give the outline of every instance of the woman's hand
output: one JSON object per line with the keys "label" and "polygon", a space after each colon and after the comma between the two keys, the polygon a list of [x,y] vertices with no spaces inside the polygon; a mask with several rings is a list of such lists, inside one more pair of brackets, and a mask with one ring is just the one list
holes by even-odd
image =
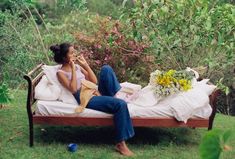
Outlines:
{"label": "woman's hand", "polygon": [[74,69],[75,67],[75,63],[74,63],[76,59],[77,58],[74,57],[70,58],[69,63],[71,68]]}
{"label": "woman's hand", "polygon": [[97,96],[101,96],[100,92],[97,90],[94,91],[96,92],[92,93]]}
{"label": "woman's hand", "polygon": [[82,72],[85,76],[86,80],[88,80],[96,84],[97,84],[97,78],[95,74],[91,68],[90,67],[86,60],[84,59],[83,55],[81,55],[77,57],[77,61],[78,63],[81,67]]}
{"label": "woman's hand", "polygon": [[88,64],[84,57],[82,56],[84,55],[81,55],[77,57],[77,60],[80,66],[81,65],[83,67],[89,66],[88,65]]}

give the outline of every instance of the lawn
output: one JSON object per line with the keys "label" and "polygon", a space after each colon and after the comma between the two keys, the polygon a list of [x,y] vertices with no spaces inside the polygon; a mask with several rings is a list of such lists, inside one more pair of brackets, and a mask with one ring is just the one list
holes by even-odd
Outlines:
{"label": "lawn", "polygon": [[[22,158],[23,159],[33,158],[52,159],[78,158],[95,159],[124,158],[114,150],[113,136],[114,138],[114,129],[111,127],[84,127],[40,126],[34,126],[35,135],[34,133],[35,144],[33,148],[30,148],[28,142],[28,123],[25,104],[26,100],[26,91],[17,90],[13,90],[12,93],[15,96],[12,102],[0,110],[0,159]],[[134,151],[136,155],[132,158],[140,159],[144,158],[149,159],[149,158],[160,159],[196,159],[200,158],[199,153],[199,145],[203,136],[207,131],[207,129],[174,128],[135,128],[136,135],[128,141],[129,148]],[[219,114],[217,114],[214,125],[214,129],[218,129],[227,130],[232,129],[233,133],[228,143],[233,149],[232,151],[224,152],[221,157],[224,159],[235,159],[235,117],[231,117]],[[66,146],[70,143],[78,143],[78,151],[72,153],[66,150]]]}

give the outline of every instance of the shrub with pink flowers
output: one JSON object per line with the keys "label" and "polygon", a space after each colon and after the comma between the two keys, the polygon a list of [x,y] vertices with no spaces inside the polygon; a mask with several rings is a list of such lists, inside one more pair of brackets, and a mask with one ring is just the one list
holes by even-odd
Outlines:
{"label": "shrub with pink flowers", "polygon": [[125,28],[125,26],[118,21],[114,21],[109,18],[103,18],[96,16],[95,22],[97,26],[97,30],[96,30],[90,35],[79,32],[74,33],[76,41],[75,45],[80,53],[83,54],[86,59],[89,59],[89,64],[94,70],[97,74],[102,65],[107,64],[113,67],[120,81],[128,81],[136,83],[145,84],[148,82],[150,71],[151,73],[154,63],[154,57],[146,53],[149,46],[147,43],[135,41],[133,38],[129,38],[128,35],[122,33]]}

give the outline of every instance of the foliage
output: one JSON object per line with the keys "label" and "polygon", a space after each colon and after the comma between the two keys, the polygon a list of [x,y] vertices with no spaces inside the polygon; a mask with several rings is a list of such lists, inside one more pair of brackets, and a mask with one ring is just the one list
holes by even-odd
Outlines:
{"label": "foliage", "polygon": [[54,9],[50,10],[54,12],[55,13],[49,13],[57,17],[58,19],[61,16],[68,14],[72,11],[79,11],[86,10],[86,7],[85,6],[87,2],[85,1],[87,0],[57,0],[55,4],[54,5]]}
{"label": "foliage", "polygon": [[[52,64],[52,54],[48,51],[49,46],[56,43],[69,42],[81,45],[81,49],[87,56],[94,52],[91,61],[92,65],[96,65],[95,69],[98,73],[98,66],[108,61],[115,68],[121,81],[127,80],[136,83],[147,84],[150,72],[156,69],[163,70],[174,69],[179,70],[189,67],[205,66],[209,68],[201,78],[209,78],[215,83],[224,88],[228,87],[231,91],[231,85],[234,81],[234,42],[235,36],[234,19],[235,9],[232,1],[228,0],[215,1],[209,0],[192,0],[186,1],[178,0],[174,1],[152,0],[143,1],[125,0],[107,0],[109,1],[79,0],[66,1],[60,0],[48,0],[43,3],[33,0],[2,0],[0,3],[0,39],[1,43],[0,52],[0,81],[6,81],[11,88],[23,83],[22,80],[22,75],[41,62],[48,64]],[[229,96],[222,96],[223,104],[220,104],[226,114],[231,107],[231,103],[227,98]],[[115,28],[116,21],[112,19],[119,19],[117,33],[111,33]],[[78,38],[81,36],[90,39],[96,39],[93,42]],[[108,18],[106,16],[112,17],[105,23],[101,22]],[[123,8],[123,13],[120,12],[119,8]],[[110,36],[105,36],[105,30]],[[99,65],[95,63],[101,61]],[[223,82],[218,81],[223,78]],[[108,60],[111,56],[110,62]]]}
{"label": "foliage", "polygon": [[87,7],[90,12],[95,12],[93,13],[105,16],[109,16],[115,19],[117,19],[120,15],[120,10],[119,12],[120,7],[118,6],[110,0],[98,0],[100,1],[94,0],[87,0]]}
{"label": "foliage", "polygon": [[58,0],[56,5],[57,5],[58,8],[63,9],[67,9],[65,8],[72,10],[78,10],[86,8],[84,7],[87,2],[85,1],[87,0],[71,0],[67,1],[63,0]]}
{"label": "foliage", "polygon": [[172,1],[148,0],[146,1],[137,1],[135,7],[124,11],[121,17],[125,23],[130,25],[132,27],[127,29],[126,34],[131,33],[129,35],[140,41],[149,41],[151,44],[151,48],[150,53],[155,55],[159,64],[165,69],[180,69],[188,67],[206,66],[210,67],[205,77],[212,79],[212,82],[224,77],[226,85],[231,85],[231,76],[234,76],[230,72],[234,70],[235,66],[234,64],[235,58],[234,54],[235,50],[234,44],[235,36],[234,28],[235,24],[235,6],[217,1],[199,0],[194,0],[184,1],[180,0]]}
{"label": "foliage", "polygon": [[232,87],[233,86],[229,87],[223,84],[223,78],[221,78],[217,83],[217,89],[220,89],[221,91],[219,95],[218,94],[218,99],[216,103],[217,108],[217,112],[223,113],[225,114],[232,115],[230,114],[234,115],[235,105],[233,104],[234,100],[233,96],[234,94],[234,88]]}
{"label": "foliage", "polygon": [[31,13],[35,19],[35,20],[37,23],[38,24],[42,24],[42,20],[40,16],[44,14],[45,14],[45,10],[49,8],[47,7],[49,6],[41,4],[34,0],[15,0],[17,1],[9,0],[3,0],[0,4],[1,11],[5,12],[6,11],[10,12],[12,15],[16,12],[20,10],[21,12],[18,16],[24,19],[26,19],[31,16],[30,15],[28,12],[27,8],[29,8],[31,11]]}
{"label": "foliage", "polygon": [[94,0],[87,0],[86,6],[89,11],[90,12],[101,15],[102,16],[108,16],[113,18],[114,19],[118,19],[121,14],[121,7],[124,6],[128,8],[130,8],[134,6],[134,0],[98,0],[100,1]]}
{"label": "foliage", "polygon": [[86,35],[84,30],[79,32],[75,32],[74,35],[76,39],[76,44],[80,53],[84,54],[85,58],[89,59],[90,64],[93,69],[98,73],[100,68],[103,64],[107,64],[111,65],[114,69],[120,81],[128,81],[138,83],[142,82],[142,83],[146,84],[148,80],[150,71],[152,70],[153,62],[148,56],[145,52],[148,46],[142,42],[136,42],[134,39],[126,37],[123,31],[127,27],[123,25],[118,21],[114,21],[109,18],[103,18],[97,15],[89,17],[89,21],[87,25],[94,25],[90,29]]}
{"label": "foliage", "polygon": [[[131,27],[126,28],[126,35],[132,37],[141,42],[146,42],[151,44],[147,54],[154,55],[156,58],[156,62],[162,71],[163,70],[173,69],[180,70],[189,67],[193,68],[203,66],[208,68],[207,72],[200,77],[205,78],[209,78],[215,85],[221,79],[223,79],[224,88],[231,88],[231,86],[234,82],[235,58],[235,10],[235,6],[224,1],[200,0],[190,0],[186,1],[178,0],[174,1],[152,0],[143,1],[139,0],[133,8],[123,10],[123,13],[120,17],[123,23],[127,24]],[[229,103],[227,96],[226,102],[221,105],[226,108],[224,109],[229,110],[232,106],[228,104]],[[228,89],[222,89],[225,90],[228,92]],[[223,113],[229,112],[228,110]]]}
{"label": "foliage", "polygon": [[[97,15],[94,16],[86,12],[86,10],[82,11],[73,10],[67,15],[60,17],[60,21],[56,23],[45,22],[44,26],[37,26],[33,18],[29,16],[27,19],[18,16],[31,11],[29,7],[26,12],[19,9],[13,15],[9,12],[1,12],[0,16],[3,22],[3,26],[1,28],[1,39],[3,42],[3,47],[1,47],[1,51],[2,55],[0,61],[2,66],[0,70],[9,70],[7,71],[3,71],[3,78],[9,81],[12,86],[21,81],[22,75],[27,72],[40,62],[49,63],[53,62],[48,60],[48,58],[52,59],[51,52],[47,52],[50,45],[67,41],[73,43],[81,44],[81,48],[85,47],[88,51],[84,54],[90,57],[91,63],[97,73],[98,73],[101,65],[109,61],[109,64],[113,66],[119,76],[121,81],[126,80],[134,81],[137,83],[141,81],[143,76],[145,78],[142,83],[147,82],[148,76],[144,76],[148,74],[145,70],[145,66],[149,64],[145,62],[149,61],[148,60],[147,56],[142,53],[147,46],[141,43],[138,43],[131,39],[127,39],[122,33],[124,26],[119,26],[119,23],[107,18],[103,18]],[[78,38],[79,33],[95,39],[95,41],[91,43],[87,43]],[[95,56],[90,56],[93,51]],[[97,48],[100,44],[102,48]],[[59,6],[64,7],[61,3]],[[93,24],[97,22],[97,26]]]}
{"label": "foliage", "polygon": [[229,87],[226,86],[222,83],[223,79],[222,77],[217,83],[217,85],[216,85],[218,89],[219,89],[225,93],[227,96],[229,93]]}
{"label": "foliage", "polygon": [[35,63],[39,63],[41,61],[46,61],[45,52],[43,52],[43,48],[44,49],[39,38],[39,36],[35,30],[35,26],[30,19],[24,20],[18,16],[21,12],[17,15],[13,15],[8,12],[1,12],[0,15],[4,15],[5,21],[4,25],[0,29],[1,30],[0,34],[1,38],[0,59],[1,68],[0,69],[3,74],[2,78],[5,78],[5,81],[9,82],[11,87],[18,84],[20,77],[21,79],[23,74],[30,70]]}
{"label": "foliage", "polygon": [[131,8],[132,7],[134,6],[136,0],[112,0],[113,3],[117,5],[120,5]]}
{"label": "foliage", "polygon": [[[19,4],[15,9],[14,14],[9,10],[3,11],[5,12],[0,11],[0,35],[1,39],[0,58],[0,64],[1,76],[0,81],[7,81],[10,87],[17,86],[20,82],[22,85],[22,76],[27,72],[38,64],[42,62],[50,64],[49,58],[50,54],[48,51],[49,46],[56,41],[62,42],[67,41],[73,42],[73,36],[62,27],[57,26],[52,26],[51,23],[44,23],[40,25],[37,24],[32,11],[36,10],[34,3],[30,3],[27,1],[24,3],[18,3],[21,1],[15,1],[14,4]],[[39,18],[43,21],[42,17]]]}
{"label": "foliage", "polygon": [[231,136],[232,132],[231,130],[226,130],[228,131],[224,132],[223,131],[218,129],[214,129],[214,130],[207,132],[203,138],[202,137],[202,141],[200,145],[200,155],[202,159],[219,159],[221,154],[223,151],[227,151],[232,149],[230,146],[226,145],[226,144]]}
{"label": "foliage", "polygon": [[9,91],[8,87],[6,83],[2,83],[0,86],[0,105],[10,102],[12,98]]}

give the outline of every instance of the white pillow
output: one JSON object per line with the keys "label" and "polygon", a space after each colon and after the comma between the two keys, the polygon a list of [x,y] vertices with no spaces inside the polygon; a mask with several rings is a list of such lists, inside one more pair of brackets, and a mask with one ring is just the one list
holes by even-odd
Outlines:
{"label": "white pillow", "polygon": [[42,67],[43,71],[47,77],[50,83],[55,83],[53,84],[61,85],[60,82],[59,83],[56,73],[57,75],[57,70],[61,68],[61,65],[50,66],[48,65],[43,65]]}
{"label": "white pillow", "polygon": [[215,85],[209,85],[206,83],[210,80],[208,79],[202,79],[204,80],[200,81],[193,82],[193,88],[190,90],[186,92],[182,92],[173,98],[170,105],[174,115],[177,120],[187,122],[187,119],[191,117],[194,113],[200,109],[209,105],[209,95],[213,92],[216,87]]}
{"label": "white pillow", "polygon": [[120,84],[122,88],[123,89],[128,91],[129,93],[133,93],[137,91],[140,91],[142,87],[141,85],[136,84],[128,82],[122,82],[124,83],[120,83]]}
{"label": "white pillow", "polygon": [[49,82],[46,76],[44,75],[43,75],[39,83],[36,85],[35,90],[35,96],[34,94],[35,99],[44,100],[57,100],[59,98],[61,91],[60,87],[58,85],[49,83]]}
{"label": "white pillow", "polygon": [[186,92],[181,92],[179,93],[171,99],[169,104],[173,113],[174,117],[179,121],[182,121],[186,123],[189,118],[196,112],[200,109],[208,105],[209,103],[209,98],[205,91],[201,89],[199,88],[201,87],[196,87]]}
{"label": "white pillow", "polygon": [[59,96],[59,100],[65,103],[69,104],[78,105],[78,104],[75,98],[72,94],[71,92],[61,85],[61,95]]}
{"label": "white pillow", "polygon": [[199,80],[196,84],[195,82],[194,88],[195,87],[199,89],[202,89],[208,96],[212,94],[211,93],[216,89],[216,86],[212,84],[208,85],[210,84],[207,84],[209,80],[210,79],[204,79],[200,81]]}
{"label": "white pillow", "polygon": [[50,83],[56,84],[56,85],[60,87],[61,90],[58,100],[60,100],[65,103],[72,104],[76,104],[76,105],[78,104],[76,100],[70,91],[66,89],[66,88],[62,86],[57,77],[57,70],[61,68],[61,65],[57,65],[53,66],[43,65],[42,68],[45,74],[48,78]]}

